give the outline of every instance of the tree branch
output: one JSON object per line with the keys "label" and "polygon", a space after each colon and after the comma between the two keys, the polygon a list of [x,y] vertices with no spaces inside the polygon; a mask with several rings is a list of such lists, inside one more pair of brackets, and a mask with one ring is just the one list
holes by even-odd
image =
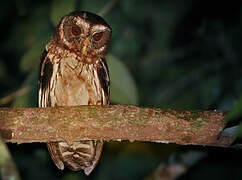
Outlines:
{"label": "tree branch", "polygon": [[165,110],[157,108],[144,108],[133,106],[111,105],[109,106],[87,106],[65,107],[43,108],[0,108],[0,132],[2,137],[6,142],[23,143],[40,142],[65,141],[70,144],[74,141],[92,139],[101,139],[107,141],[111,140],[118,141],[124,140],[135,141],[144,141],[168,143],[174,143],[186,145],[190,144],[199,145],[224,146],[229,146],[234,139],[229,136],[218,138],[218,136],[223,129],[225,125],[224,117],[227,112],[219,111],[196,111],[174,110],[169,109]]}

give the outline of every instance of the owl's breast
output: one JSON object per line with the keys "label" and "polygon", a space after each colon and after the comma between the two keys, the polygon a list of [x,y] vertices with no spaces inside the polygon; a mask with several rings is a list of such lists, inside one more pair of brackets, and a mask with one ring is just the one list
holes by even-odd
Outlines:
{"label": "owl's breast", "polygon": [[88,105],[88,104],[92,105],[101,104],[102,99],[102,89],[101,84],[98,77],[96,65],[94,64],[87,64],[80,61],[76,60],[76,58],[70,57],[66,57],[61,59],[57,65],[58,66],[58,70],[56,74],[56,81],[52,92],[54,95],[55,99],[51,100],[51,103],[60,106],[67,106],[84,105]]}

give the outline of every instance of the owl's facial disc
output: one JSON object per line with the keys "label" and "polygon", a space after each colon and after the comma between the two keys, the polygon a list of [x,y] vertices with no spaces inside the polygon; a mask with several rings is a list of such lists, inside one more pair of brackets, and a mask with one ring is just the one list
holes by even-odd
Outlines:
{"label": "owl's facial disc", "polygon": [[65,16],[67,17],[63,18],[59,26],[59,35],[62,42],[65,46],[66,47],[71,50],[75,50],[75,52],[78,48],[80,52],[80,49],[81,43],[87,35],[89,31],[90,27],[90,24],[85,21],[85,20],[75,16]]}
{"label": "owl's facial disc", "polygon": [[109,41],[110,41],[111,31],[111,29],[107,26],[102,25],[100,24],[96,24],[98,25],[93,25],[90,32],[90,40],[91,46],[97,53],[101,54],[105,54],[107,50]]}
{"label": "owl's facial disc", "polygon": [[107,49],[108,42],[110,37],[111,30],[107,27],[103,25],[96,25],[92,26],[90,31],[87,37],[82,41],[81,52],[82,55],[92,57],[97,56],[104,55]]}
{"label": "owl's facial disc", "polygon": [[96,57],[100,57],[105,55],[107,50],[109,41],[111,36],[111,29],[101,17],[90,13],[86,12],[84,17],[83,13],[78,13],[66,16],[62,20],[59,26],[59,35],[61,40],[64,45],[64,47],[74,52],[80,56],[91,57],[89,58]]}

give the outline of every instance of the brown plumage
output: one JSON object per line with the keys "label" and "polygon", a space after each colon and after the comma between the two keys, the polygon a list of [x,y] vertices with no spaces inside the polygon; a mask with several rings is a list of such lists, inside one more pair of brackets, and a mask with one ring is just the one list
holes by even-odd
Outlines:
{"label": "brown plumage", "polygon": [[[109,105],[109,75],[107,65],[104,57],[107,51],[108,45],[111,35],[111,29],[107,23],[100,17],[94,14],[87,12],[80,12],[76,11],[62,18],[60,23],[57,27],[55,32],[42,55],[40,62],[39,80],[38,84],[39,88],[39,107],[60,106],[91,105]],[[88,176],[98,163],[102,151],[103,141],[92,141],[91,140],[75,142],[71,145],[70,145],[65,142],[55,142],[47,144],[50,155],[58,168],[63,170],[65,165],[72,170],[77,171],[83,169]]]}

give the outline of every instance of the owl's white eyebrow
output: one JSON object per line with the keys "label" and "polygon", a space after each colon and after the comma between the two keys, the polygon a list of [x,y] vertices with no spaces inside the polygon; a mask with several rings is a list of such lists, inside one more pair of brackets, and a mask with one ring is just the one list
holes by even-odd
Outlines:
{"label": "owl's white eyebrow", "polygon": [[102,25],[94,25],[92,29],[94,30],[98,30],[102,31],[107,29],[108,28]]}
{"label": "owl's white eyebrow", "polygon": [[80,25],[82,25],[82,27],[86,27],[84,28],[89,29],[90,25],[84,21],[79,21],[75,24]]}
{"label": "owl's white eyebrow", "polygon": [[86,19],[87,16],[85,12],[83,15],[84,20],[85,19]]}
{"label": "owl's white eyebrow", "polygon": [[89,25],[90,27],[89,23],[88,23],[84,20],[82,19],[76,18],[74,19],[76,24],[77,25],[81,25],[88,29],[89,29]]}

